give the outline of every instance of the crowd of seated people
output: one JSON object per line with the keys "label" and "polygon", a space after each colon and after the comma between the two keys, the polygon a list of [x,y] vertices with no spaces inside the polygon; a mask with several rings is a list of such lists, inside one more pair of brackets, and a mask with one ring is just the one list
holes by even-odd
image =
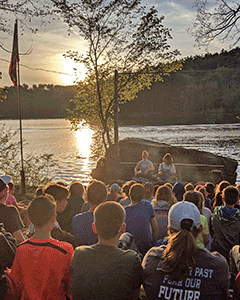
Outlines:
{"label": "crowd of seated people", "polygon": [[[1,272],[0,287],[0,299],[110,299],[160,299],[181,300],[194,299],[215,300],[240,299],[240,229],[239,186],[234,186],[225,180],[216,186],[210,182],[196,184],[177,182],[169,182],[154,184],[150,182],[140,183],[133,180],[121,184],[116,182],[108,187],[102,181],[92,180],[86,187],[76,180],[68,186],[60,183],[50,183],[36,190],[36,196],[26,209],[30,223],[27,236],[23,232],[23,224],[17,202],[12,197],[8,201],[10,176],[1,176],[0,181],[0,222],[5,230],[0,231],[0,248],[7,250],[0,251],[0,268]],[[125,249],[121,249],[122,242],[125,238]]]}

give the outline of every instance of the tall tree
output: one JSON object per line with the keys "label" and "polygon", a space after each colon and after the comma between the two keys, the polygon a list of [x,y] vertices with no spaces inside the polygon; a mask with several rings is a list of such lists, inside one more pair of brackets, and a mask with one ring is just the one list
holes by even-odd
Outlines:
{"label": "tall tree", "polygon": [[[19,21],[20,27],[22,31],[26,28],[30,29],[32,32],[36,33],[38,29],[37,27],[41,24],[41,25],[47,22],[47,19],[44,18],[51,15],[54,13],[51,1],[45,0],[32,0],[26,1],[4,0],[0,0],[0,32],[6,32],[11,33],[13,25],[13,19],[18,19]],[[41,21],[37,24],[33,24],[33,19],[37,18]]]}
{"label": "tall tree", "polygon": [[189,31],[190,34],[195,37],[195,40],[199,46],[208,46],[210,42],[217,38],[222,41],[228,40],[232,42],[232,47],[238,43],[240,39],[239,21],[240,15],[240,1],[220,0],[215,0],[215,4],[211,8],[209,1],[205,0],[195,0],[193,6],[197,11],[196,17]]}
{"label": "tall tree", "polygon": [[168,75],[181,67],[181,63],[175,61],[176,57],[179,53],[177,50],[171,51],[167,39],[171,39],[170,30],[163,26],[163,16],[159,17],[157,11],[153,6],[149,9],[141,5],[141,0],[82,0],[76,2],[72,1],[52,0],[65,23],[67,23],[70,31],[77,27],[80,37],[86,42],[86,50],[84,54],[69,50],[65,55],[79,62],[84,64],[87,70],[86,79],[79,82],[78,87],[79,92],[77,96],[74,100],[76,106],[74,110],[69,111],[69,118],[75,128],[80,123],[85,122],[94,129],[98,128],[98,136],[101,136],[105,149],[112,144],[111,133],[112,120],[114,97],[114,71],[117,70],[119,74],[119,80],[118,91],[120,103],[134,99],[139,91],[145,88],[149,88],[154,81],[162,80],[164,75]]}

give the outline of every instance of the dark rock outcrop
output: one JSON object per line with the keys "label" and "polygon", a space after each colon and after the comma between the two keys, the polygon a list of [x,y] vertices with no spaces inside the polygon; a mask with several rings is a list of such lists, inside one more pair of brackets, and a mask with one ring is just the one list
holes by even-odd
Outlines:
{"label": "dark rock outcrop", "polygon": [[119,157],[120,165],[117,163],[114,146],[108,150],[106,157],[108,178],[112,180],[117,178],[121,178],[125,180],[131,179],[134,175],[133,170],[136,164],[141,158],[141,154],[143,150],[147,150],[149,153],[149,159],[154,163],[156,171],[160,162],[161,162],[164,155],[169,152],[172,156],[177,170],[178,180],[184,182],[211,181],[217,183],[217,181],[226,180],[233,184],[235,184],[237,174],[236,171],[238,164],[236,160],[220,156],[207,152],[190,149],[186,149],[182,147],[165,144],[143,139],[135,138],[125,138],[119,142]]}

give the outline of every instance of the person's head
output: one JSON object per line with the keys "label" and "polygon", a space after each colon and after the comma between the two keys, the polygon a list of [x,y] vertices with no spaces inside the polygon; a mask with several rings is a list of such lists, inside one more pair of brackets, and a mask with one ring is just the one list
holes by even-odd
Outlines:
{"label": "person's head", "polygon": [[197,191],[200,192],[204,197],[205,200],[208,194],[206,190],[205,186],[203,186]]}
{"label": "person's head", "polygon": [[69,196],[69,192],[67,188],[61,185],[57,184],[47,184],[43,190],[43,193],[46,194],[50,195],[53,197],[57,204],[57,212],[63,212],[65,209],[67,204],[67,200]]}
{"label": "person's head", "polygon": [[157,190],[155,196],[156,201],[158,201],[163,200],[167,202],[171,205],[173,205],[176,201],[176,199],[173,194],[171,189],[166,185],[162,185],[164,186],[160,186]]}
{"label": "person's head", "polygon": [[124,208],[118,203],[116,202],[104,202],[97,206],[97,207],[94,211],[94,216],[93,231],[98,234],[99,238],[103,240],[109,240],[113,239],[117,237],[119,238],[122,233],[124,233],[126,224],[124,223],[125,219],[125,212]]}
{"label": "person's head", "polygon": [[142,184],[136,183],[132,185],[129,191],[129,195],[131,200],[133,201],[131,202],[139,202],[143,199],[144,193],[144,188]]}
{"label": "person's head", "polygon": [[215,197],[218,193],[222,193],[222,192],[226,187],[230,185],[231,184],[227,181],[222,181],[216,186],[215,193]]}
{"label": "person's head", "polygon": [[142,152],[142,159],[145,160],[143,159],[147,160],[149,156],[149,153],[145,150],[143,151]]}
{"label": "person's head", "polygon": [[29,219],[33,225],[37,228],[41,228],[51,221],[52,226],[54,226],[54,224],[56,217],[56,204],[52,197],[45,196],[40,196],[36,198],[29,204],[28,209],[28,215]]}
{"label": "person's head", "polygon": [[84,192],[84,186],[78,181],[73,181],[70,185],[69,190],[70,194],[72,195],[76,194],[74,195],[79,195],[81,198]]}
{"label": "person's head", "polygon": [[198,183],[194,189],[195,191],[199,191],[203,186],[199,184]]}
{"label": "person's head", "polygon": [[153,183],[149,182],[146,182],[144,185],[144,198],[147,199],[151,197],[152,196],[153,196],[154,191],[154,187]]}
{"label": "person's head", "polygon": [[163,254],[162,259],[160,263],[160,268],[163,272],[168,273],[169,277],[174,280],[181,280],[185,278],[189,275],[189,268],[194,266],[195,262],[195,258],[197,254],[196,238],[198,234],[202,229],[200,214],[198,209],[195,204],[185,201],[181,201],[171,206],[168,215],[169,233],[168,244]]}
{"label": "person's head", "polygon": [[189,191],[185,193],[183,197],[183,201],[185,201],[195,204],[198,209],[199,209],[200,213],[202,213],[203,197],[202,199],[203,195],[200,192],[196,191]]}
{"label": "person's head", "polygon": [[11,181],[8,183],[9,193],[11,193],[11,194],[15,192],[15,185],[13,181]]}
{"label": "person's head", "polygon": [[120,192],[121,191],[121,187],[116,183],[115,183],[111,185],[110,188],[110,193],[112,194],[116,194]]}
{"label": "person's head", "polygon": [[207,193],[211,195],[212,194],[214,194],[215,189],[215,185],[211,182],[207,182],[206,181],[205,186]]}
{"label": "person's head", "polygon": [[11,180],[11,177],[6,175],[0,177],[0,202],[3,203],[5,202],[7,198],[9,193],[9,189],[8,184]]}
{"label": "person's head", "polygon": [[42,187],[38,187],[35,192],[36,197],[40,197],[39,196],[43,195],[43,188]]}
{"label": "person's head", "polygon": [[178,201],[182,201],[183,200],[183,196],[185,192],[184,185],[182,182],[178,182],[174,184],[173,189],[174,190],[172,190],[175,196]]}
{"label": "person's head", "polygon": [[223,200],[226,204],[227,205],[234,205],[238,203],[239,197],[239,193],[237,188],[233,186],[229,186],[225,188],[222,192],[222,196]]}
{"label": "person's head", "polygon": [[123,185],[121,189],[121,193],[126,194],[127,197],[129,197],[129,191],[132,185],[136,183],[136,181],[132,180],[128,182],[127,182]]}
{"label": "person's head", "polygon": [[86,195],[88,201],[92,206],[96,206],[102,203],[102,202],[106,201],[107,195],[107,189],[105,183],[101,182],[103,181],[93,180],[88,186],[87,188]]}
{"label": "person's head", "polygon": [[189,183],[185,185],[184,188],[186,192],[192,190],[194,190],[194,185],[191,183]]}
{"label": "person's head", "polygon": [[163,160],[164,163],[169,166],[170,165],[173,163],[173,159],[170,153],[168,153],[164,155]]}
{"label": "person's head", "polygon": [[173,186],[170,182],[168,182],[164,184],[164,186],[168,186],[171,190],[172,192]]}

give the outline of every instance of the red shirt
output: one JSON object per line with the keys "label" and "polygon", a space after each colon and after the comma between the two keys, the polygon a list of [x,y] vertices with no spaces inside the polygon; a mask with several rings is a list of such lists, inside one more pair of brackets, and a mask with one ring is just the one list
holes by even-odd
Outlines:
{"label": "red shirt", "polygon": [[[58,299],[59,300],[66,299],[66,294],[71,299],[70,289],[71,267],[73,252],[73,248],[71,244],[53,239],[53,238],[45,240],[37,240],[31,237],[30,239],[20,244],[17,249],[15,258],[9,275],[15,286],[13,290],[9,292],[9,299],[42,300],[50,299],[54,300]],[[18,293],[13,295],[11,293]]]}

